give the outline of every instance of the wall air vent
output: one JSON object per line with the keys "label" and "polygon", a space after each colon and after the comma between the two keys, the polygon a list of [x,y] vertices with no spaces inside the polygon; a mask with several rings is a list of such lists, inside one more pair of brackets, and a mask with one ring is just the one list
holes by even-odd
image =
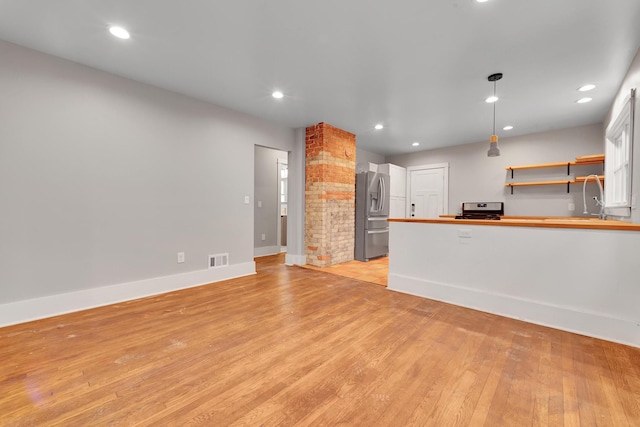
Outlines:
{"label": "wall air vent", "polygon": [[215,268],[224,267],[229,265],[229,255],[228,253],[225,253],[221,254],[209,255],[209,268]]}

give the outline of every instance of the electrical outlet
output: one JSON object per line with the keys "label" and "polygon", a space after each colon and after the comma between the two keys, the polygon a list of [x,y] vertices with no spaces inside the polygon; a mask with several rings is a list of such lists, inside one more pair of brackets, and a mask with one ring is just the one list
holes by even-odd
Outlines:
{"label": "electrical outlet", "polygon": [[263,233],[261,236],[261,240],[264,241],[266,240],[266,234]]}
{"label": "electrical outlet", "polygon": [[258,201],[257,204],[259,209],[260,208],[262,207],[262,201]]}
{"label": "electrical outlet", "polygon": [[575,211],[575,203],[571,202],[569,202],[568,205],[568,210],[572,212]]}
{"label": "electrical outlet", "polygon": [[244,204],[249,204],[250,202],[250,196],[245,196],[244,199]]}
{"label": "electrical outlet", "polygon": [[472,238],[472,230],[470,229],[459,229],[458,232],[458,236],[461,238]]}
{"label": "electrical outlet", "polygon": [[177,262],[180,263],[184,263],[185,261],[185,253],[183,252],[178,252],[177,255]]}

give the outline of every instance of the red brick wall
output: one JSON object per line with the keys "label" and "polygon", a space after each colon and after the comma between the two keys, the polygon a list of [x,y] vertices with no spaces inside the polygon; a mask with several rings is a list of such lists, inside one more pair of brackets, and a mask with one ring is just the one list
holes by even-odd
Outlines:
{"label": "red brick wall", "polygon": [[306,128],[306,203],[305,240],[307,263],[313,265],[322,267],[353,260],[354,252],[355,192],[356,139],[355,135],[324,123],[320,123]]}

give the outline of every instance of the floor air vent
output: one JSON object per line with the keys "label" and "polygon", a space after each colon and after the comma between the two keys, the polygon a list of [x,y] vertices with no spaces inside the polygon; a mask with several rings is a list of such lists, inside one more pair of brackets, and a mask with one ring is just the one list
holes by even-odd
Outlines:
{"label": "floor air vent", "polygon": [[221,254],[209,255],[209,268],[217,268],[227,266],[229,265],[229,255],[228,253],[225,253]]}

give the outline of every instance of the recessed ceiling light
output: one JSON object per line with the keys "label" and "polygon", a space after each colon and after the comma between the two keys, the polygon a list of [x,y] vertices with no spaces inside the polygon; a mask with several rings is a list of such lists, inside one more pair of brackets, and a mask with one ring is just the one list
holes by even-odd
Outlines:
{"label": "recessed ceiling light", "polygon": [[381,124],[376,124],[375,127],[376,130],[380,130],[384,128],[385,127]]}
{"label": "recessed ceiling light", "polygon": [[414,142],[413,141],[412,146],[416,147],[420,145],[420,143],[418,142]]}
{"label": "recessed ceiling light", "polygon": [[489,0],[476,0],[476,2],[481,3],[487,2]]}
{"label": "recessed ceiling light", "polygon": [[592,84],[588,84],[579,88],[578,90],[582,92],[593,90],[596,86]]}
{"label": "recessed ceiling light", "polygon": [[271,96],[277,99],[281,99],[284,96],[282,92],[278,91],[274,91]]}
{"label": "recessed ceiling light", "polygon": [[109,26],[109,31],[112,35],[121,39],[128,39],[131,37],[130,36],[129,32],[125,29],[121,27],[117,26]]}
{"label": "recessed ceiling light", "polygon": [[586,98],[582,98],[576,101],[576,103],[583,104],[583,103],[587,103],[592,101],[592,98],[588,97],[584,97]]}
{"label": "recessed ceiling light", "polygon": [[499,98],[496,96],[490,96],[484,101],[487,103],[493,103],[497,101],[498,101]]}
{"label": "recessed ceiling light", "polygon": [[513,128],[514,127],[510,125],[506,125],[508,126],[503,127],[503,130],[512,130]]}

